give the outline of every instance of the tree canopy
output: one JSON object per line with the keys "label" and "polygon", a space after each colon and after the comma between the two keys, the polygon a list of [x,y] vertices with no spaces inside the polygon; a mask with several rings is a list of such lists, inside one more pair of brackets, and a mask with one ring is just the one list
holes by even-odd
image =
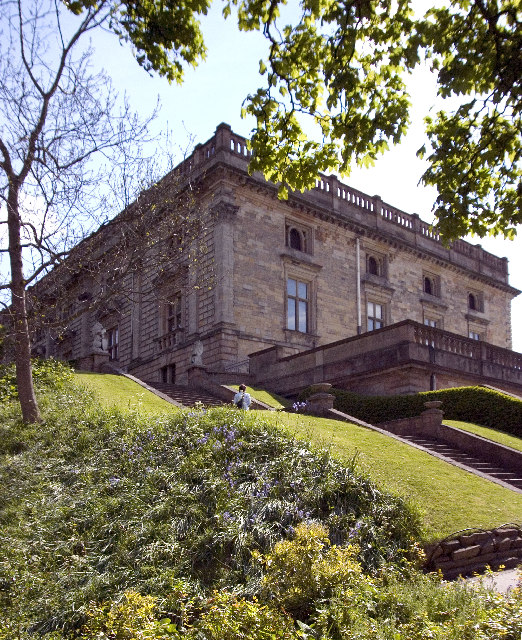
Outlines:
{"label": "tree canopy", "polygon": [[[439,96],[452,106],[426,118],[426,142],[418,153],[429,162],[421,181],[438,189],[434,210],[440,234],[448,240],[470,233],[514,236],[516,224],[522,223],[521,147],[522,12],[519,0],[457,0],[417,16],[412,0],[303,0],[289,10],[285,0],[229,0],[223,5],[226,16],[236,7],[240,30],[261,30],[268,42],[267,59],[259,63],[264,85],[246,99],[243,110],[257,119],[251,142],[254,155],[250,170],[261,170],[267,178],[280,183],[280,194],[312,187],[319,172],[332,171],[347,175],[353,165],[369,166],[392,145],[399,143],[409,129],[411,100],[405,81],[419,63],[427,63],[437,78]],[[172,80],[181,81],[184,64],[194,65],[206,54],[198,19],[209,9],[210,0],[111,0],[111,27],[119,36],[133,43],[139,64]],[[63,1],[76,12],[94,5],[94,0]]]}

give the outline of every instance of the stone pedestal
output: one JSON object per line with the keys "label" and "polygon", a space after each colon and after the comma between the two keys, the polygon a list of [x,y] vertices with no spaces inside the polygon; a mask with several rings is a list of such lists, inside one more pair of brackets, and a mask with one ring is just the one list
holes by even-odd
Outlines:
{"label": "stone pedestal", "polygon": [[436,436],[438,435],[442,424],[443,412],[440,408],[442,405],[442,401],[431,401],[423,403],[426,408],[421,414],[422,424],[425,433],[432,434]]}
{"label": "stone pedestal", "polygon": [[329,383],[320,383],[312,385],[313,394],[307,399],[308,412],[314,415],[323,416],[327,415],[328,413],[333,407],[335,396],[326,392],[333,386]]}
{"label": "stone pedestal", "polygon": [[187,369],[188,383],[188,387],[202,388],[204,389],[208,387],[209,380],[209,376],[206,367],[202,365],[192,365]]}
{"label": "stone pedestal", "polygon": [[78,368],[81,370],[85,370],[100,373],[105,371],[105,367],[109,364],[109,354],[106,352],[100,352],[96,353],[93,353],[78,360]]}

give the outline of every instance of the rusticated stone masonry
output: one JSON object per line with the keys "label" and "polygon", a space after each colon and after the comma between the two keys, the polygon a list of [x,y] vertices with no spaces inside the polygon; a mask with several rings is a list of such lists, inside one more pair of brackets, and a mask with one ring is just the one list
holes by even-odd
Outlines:
{"label": "rusticated stone masonry", "polygon": [[497,571],[501,566],[509,569],[522,565],[522,528],[517,524],[507,524],[492,530],[482,530],[476,529],[460,532],[426,549],[427,559],[426,568],[431,571],[440,570],[446,579],[452,579],[460,575],[465,576],[483,572],[487,567]]}

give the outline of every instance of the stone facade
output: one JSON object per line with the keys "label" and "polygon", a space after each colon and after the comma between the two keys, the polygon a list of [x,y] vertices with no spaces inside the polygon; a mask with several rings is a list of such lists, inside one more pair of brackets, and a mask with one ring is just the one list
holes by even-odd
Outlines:
{"label": "stone facade", "polygon": [[[143,268],[120,277],[125,295],[108,309],[82,309],[81,293],[85,288],[80,272],[77,283],[67,289],[76,312],[58,341],[52,331],[38,333],[34,348],[41,353],[74,360],[81,368],[98,369],[108,363],[141,379],[186,384],[195,357],[210,371],[233,378],[248,372],[248,356],[276,346],[279,356],[289,356],[364,334],[366,349],[371,351],[381,329],[406,320],[508,350],[511,346],[510,301],[519,292],[508,284],[507,259],[494,257],[477,246],[459,240],[447,249],[418,215],[409,215],[339,182],[335,177],[322,176],[314,190],[303,194],[291,194],[287,201],[278,200],[276,187],[258,175],[249,176],[247,142],[222,123],[211,140],[200,146],[172,175],[197,185],[197,197],[204,223],[200,238],[205,249],[196,259],[173,257],[171,268],[160,274],[152,257],[144,261]],[[92,328],[98,321],[105,331],[104,350],[93,346]]]}

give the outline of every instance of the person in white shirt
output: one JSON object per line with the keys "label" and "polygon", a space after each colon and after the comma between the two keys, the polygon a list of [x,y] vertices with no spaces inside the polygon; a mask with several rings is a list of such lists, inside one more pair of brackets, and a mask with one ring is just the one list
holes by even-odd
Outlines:
{"label": "person in white shirt", "polygon": [[243,384],[239,385],[239,391],[235,395],[233,400],[233,404],[239,408],[245,410],[249,410],[251,402],[251,396],[246,391],[246,386]]}

